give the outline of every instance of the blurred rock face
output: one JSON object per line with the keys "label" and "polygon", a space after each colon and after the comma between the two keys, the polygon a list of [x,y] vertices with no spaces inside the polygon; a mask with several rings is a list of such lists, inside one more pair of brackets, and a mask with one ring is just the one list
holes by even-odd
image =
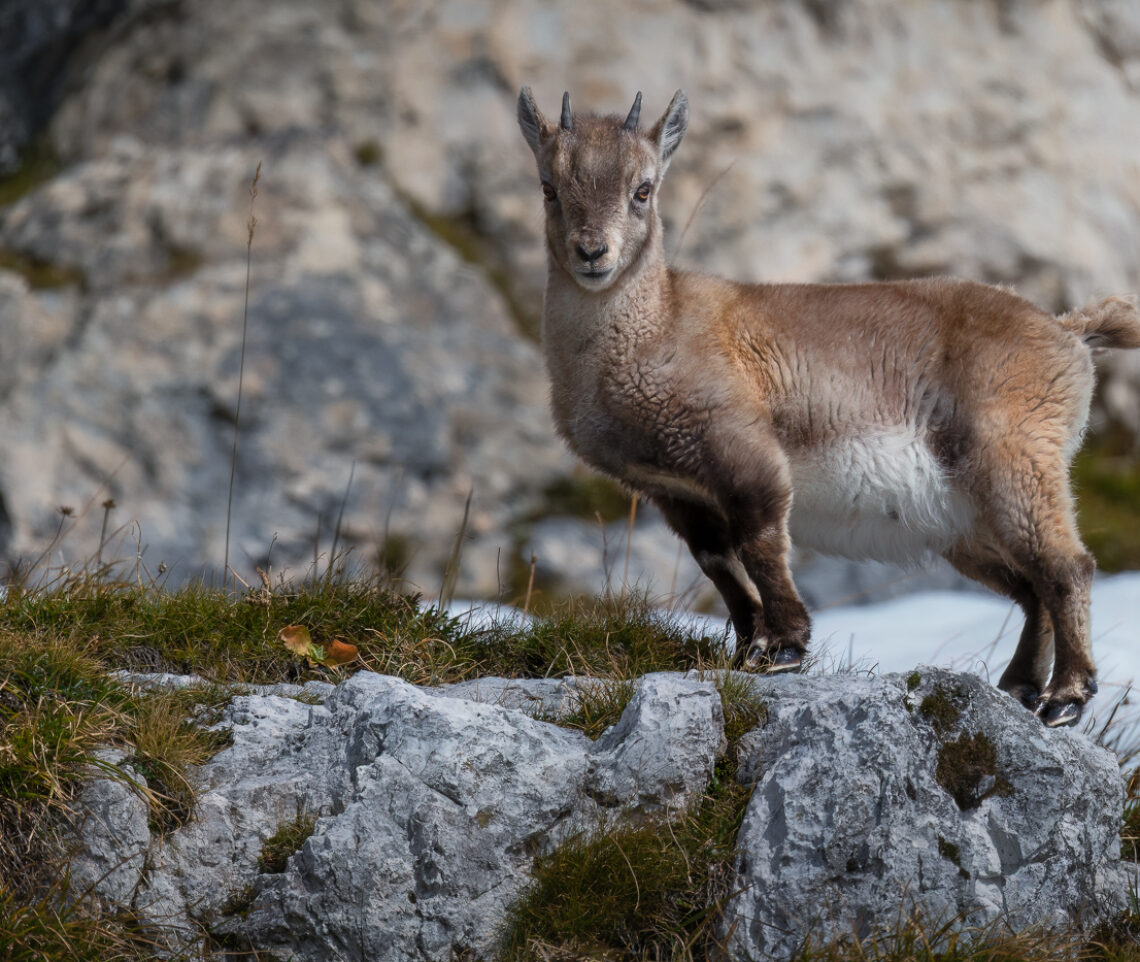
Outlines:
{"label": "blurred rock face", "polygon": [[[260,162],[229,559],[240,572],[325,565],[334,542],[358,564],[411,559],[409,578],[433,593],[460,528],[466,533],[458,590],[492,595],[511,583],[547,486],[575,469],[550,428],[541,356],[534,338],[545,268],[534,164],[514,125],[514,97],[525,82],[551,114],[568,88],[577,109],[624,112],[639,88],[654,118],[678,86],[688,91],[694,116],[662,194],[670,248],[680,263],[749,280],[859,280],[945,272],[1013,286],[1044,307],[1060,310],[1095,295],[1140,289],[1140,9],[1127,0],[892,3],[887,0],[622,4],[443,0],[439,3],[135,0],[71,51],[57,71],[58,106],[43,131],[62,163],[59,172],[0,207],[0,548],[10,557],[37,557],[53,538],[62,504],[76,510],[50,560],[90,559],[99,552],[105,499],[117,554],[171,564],[182,578],[222,564],[242,333],[251,181]],[[1108,418],[1136,420],[1140,372],[1121,361],[1104,395]],[[0,75],[0,107],[22,81]]]}

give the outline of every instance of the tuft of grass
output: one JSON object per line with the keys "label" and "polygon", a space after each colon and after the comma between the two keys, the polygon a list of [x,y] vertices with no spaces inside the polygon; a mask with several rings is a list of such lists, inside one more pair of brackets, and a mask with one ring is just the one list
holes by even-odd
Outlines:
{"label": "tuft of grass", "polygon": [[305,840],[312,836],[316,823],[316,815],[302,811],[293,819],[281,823],[273,834],[264,841],[257,863],[259,871],[266,874],[280,873],[285,870],[289,857],[300,850]]}
{"label": "tuft of grass", "polygon": [[105,675],[104,669],[79,646],[51,638],[39,645],[17,634],[0,629],[0,878],[25,891],[53,881],[54,825],[73,797],[79,783],[101,767],[94,757],[100,747],[114,741],[123,728],[127,694]]}
{"label": "tuft of grass", "polygon": [[743,735],[756,728],[766,725],[768,718],[768,704],[757,694],[754,676],[736,671],[727,671],[719,674],[716,681],[717,689],[721,699],[725,722],[725,737],[731,752]]}
{"label": "tuft of grass", "polygon": [[86,275],[77,268],[54,263],[37,256],[9,248],[0,248],[0,270],[6,270],[21,275],[32,290],[51,290],[71,286],[86,288]]}
{"label": "tuft of grass", "polygon": [[373,663],[413,656],[406,673],[416,675],[415,663],[450,657],[445,641],[470,637],[455,620],[419,604],[418,596],[398,593],[381,581],[327,582],[255,590],[236,598],[227,591],[195,583],[177,591],[137,586],[133,583],[82,578],[50,590],[11,590],[0,602],[0,629],[40,645],[53,640],[60,645],[83,647],[106,668],[198,674],[218,683],[270,683],[322,676],[276,642],[280,630],[290,624],[304,624],[318,640],[337,637],[357,643],[371,652]]}
{"label": "tuft of grass", "polygon": [[195,800],[195,792],[189,777],[190,770],[202,765],[230,742],[229,733],[208,730],[186,716],[189,705],[196,697],[194,691],[160,692],[137,699],[130,708],[131,724],[127,737],[135,748],[130,763],[146,780],[154,827],[159,831],[169,831],[181,826],[191,817]]}
{"label": "tuft of grass", "polygon": [[68,898],[64,884],[58,881],[37,897],[29,899],[0,879],[0,957],[7,962],[138,962],[157,959],[153,947],[139,937],[126,920],[102,921],[89,914],[83,902]]}
{"label": "tuft of grass", "polygon": [[496,652],[491,655],[494,674],[553,676],[571,674],[613,678],[631,678],[654,671],[681,671],[725,666],[728,660],[719,639],[692,637],[668,615],[656,609],[645,594],[627,593],[619,595],[610,594],[594,599],[573,598],[563,602],[524,631],[494,639]]}
{"label": "tuft of grass", "polygon": [[934,921],[914,913],[901,916],[894,924],[863,939],[854,935],[828,940],[815,940],[809,936],[796,954],[792,956],[792,962],[1071,962],[1115,958],[1132,961],[1140,955],[1108,956],[1094,954],[1077,929],[1067,932],[1041,928],[1012,932],[1000,920],[983,927],[964,925],[961,919]]}
{"label": "tuft of grass", "polygon": [[504,962],[571,958],[704,960],[720,957],[715,930],[722,908],[732,896],[731,868],[737,835],[750,792],[725,771],[700,800],[672,822],[654,820],[641,825],[606,828],[568,840],[552,852],[536,859],[531,886],[510,910],[501,943],[500,958]]}
{"label": "tuft of grass", "polygon": [[12,204],[41,185],[56,176],[62,169],[62,162],[47,136],[38,138],[25,148],[19,167],[10,174],[0,177],[0,207],[4,207]]}
{"label": "tuft of grass", "polygon": [[618,721],[635,693],[635,683],[628,679],[594,681],[584,685],[575,692],[575,706],[569,714],[554,720],[559,725],[581,731],[595,741],[603,732]]}

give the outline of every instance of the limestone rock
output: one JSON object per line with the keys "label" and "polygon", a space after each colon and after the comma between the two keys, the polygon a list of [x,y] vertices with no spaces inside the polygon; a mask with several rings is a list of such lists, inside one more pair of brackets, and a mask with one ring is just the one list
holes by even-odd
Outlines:
{"label": "limestone rock", "polygon": [[130,0],[7,0],[0,9],[0,178],[19,168],[21,154],[51,116],[63,95],[67,83],[71,56],[91,31],[107,24],[131,5]]}
{"label": "limestone rock", "polygon": [[[404,543],[415,581],[438,589],[440,568],[462,526],[465,496],[472,492],[470,591],[493,596],[497,588],[494,546],[530,491],[570,465],[550,426],[543,369],[534,344],[520,337],[483,277],[470,270],[413,217],[387,186],[355,168],[339,169],[313,145],[296,145],[264,174],[245,356],[230,556],[238,570],[272,566],[301,577],[316,556],[323,571],[343,512],[338,550],[357,549],[355,563],[368,568],[386,537]],[[140,547],[152,576],[160,563],[176,565],[176,582],[219,567],[225,553],[226,506],[242,345],[244,255],[232,227],[247,206],[240,193],[257,160],[245,151],[148,151],[124,141],[111,156],[76,166],[35,195],[0,213],[0,233],[32,258],[50,257],[87,278],[84,297],[34,290],[0,269],[0,319],[11,315],[31,335],[0,367],[1,499],[11,521],[7,549],[13,556],[35,555],[59,527],[58,507],[115,501],[106,557],[134,557]],[[69,558],[90,559],[99,553],[103,514],[95,508],[69,522],[62,543]],[[528,466],[525,475],[508,468],[517,458]],[[477,546],[494,535],[487,560]],[[187,208],[187,196],[214,198]]]}
{"label": "limestone rock", "polygon": [[994,922],[1017,931],[1037,925],[1063,927],[1071,920],[1110,916],[1123,908],[1127,885],[1119,861],[1119,820],[1124,796],[1116,758],[1068,730],[1049,730],[1007,696],[972,676],[922,667],[913,676],[760,679],[757,693],[768,702],[767,723],[744,737],[740,745],[740,776],[755,786],[739,836],[738,880],[742,895],[730,904],[724,924],[732,951],[741,957],[786,958],[809,930],[815,939],[868,934],[916,910],[931,925],[957,920],[978,927]]}
{"label": "limestone rock", "polygon": [[[485,952],[497,936],[506,906],[526,882],[532,857],[567,836],[631,814],[648,815],[684,805],[705,787],[724,739],[720,700],[712,683],[663,674],[643,677],[620,723],[597,741],[498,703],[509,689],[535,707],[553,696],[555,686],[571,692],[576,682],[474,682],[430,692],[394,679],[361,671],[332,691],[307,685],[304,692],[246,694],[235,697],[226,714],[235,742],[201,769],[195,818],[151,847],[147,874],[128,903],[176,946],[191,944],[205,928],[268,952],[289,949],[300,959],[446,959],[463,947]],[[265,875],[257,865],[263,841],[300,813],[318,815],[314,832],[281,874]],[[234,904],[252,898],[239,916]]]}
{"label": "limestone rock", "polygon": [[129,764],[121,751],[106,748],[98,754],[100,764],[119,769],[115,777],[94,777],[85,782],[74,807],[76,814],[69,826],[69,835],[82,841],[70,863],[70,885],[74,895],[114,908],[130,905],[143,879],[151,840],[149,825],[150,810],[143,796],[147,787],[146,779]]}
{"label": "limestone rock", "polygon": [[[148,836],[145,807],[122,779],[93,781],[83,793],[73,878],[92,885],[106,908],[130,907],[162,942],[179,951],[214,942],[304,960],[370,959],[415,962],[492,954],[506,910],[527,884],[534,858],[573,834],[676,811],[704,792],[724,743],[724,718],[713,680],[674,674],[645,675],[620,719],[596,741],[543,719],[572,708],[589,679],[482,679],[436,689],[420,689],[394,678],[361,672],[338,685],[272,686],[234,696],[221,723],[231,729],[234,743],[195,773],[199,797],[191,821],[162,838]],[[753,788],[739,836],[735,883],[722,925],[735,957],[786,958],[809,932],[815,940],[892,927],[902,911],[918,910],[929,920],[1024,927],[1096,923],[1124,907],[1129,886],[1118,856],[1123,786],[1115,759],[1077,733],[1047,729],[1011,699],[972,676],[923,668],[911,676],[844,675],[754,678],[760,723],[736,744],[739,779]],[[275,873],[258,864],[265,840],[302,813],[316,817],[312,833]]]}

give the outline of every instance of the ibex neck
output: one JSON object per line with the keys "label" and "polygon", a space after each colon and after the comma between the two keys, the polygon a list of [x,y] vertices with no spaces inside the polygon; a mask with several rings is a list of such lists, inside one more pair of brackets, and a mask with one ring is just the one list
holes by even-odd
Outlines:
{"label": "ibex neck", "polygon": [[664,330],[669,321],[671,292],[669,273],[659,244],[650,242],[639,258],[613,286],[600,292],[586,291],[552,260],[549,266],[543,322],[544,340],[549,348],[559,343],[578,350],[610,333],[617,334],[622,340],[650,337]]}

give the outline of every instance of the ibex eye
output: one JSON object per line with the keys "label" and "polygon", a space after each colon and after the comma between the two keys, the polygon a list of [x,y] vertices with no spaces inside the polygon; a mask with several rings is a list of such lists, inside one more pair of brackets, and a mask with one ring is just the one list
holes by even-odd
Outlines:
{"label": "ibex eye", "polygon": [[542,189],[544,196],[547,201],[554,201],[557,196],[555,189],[548,183],[544,182],[542,185]]}
{"label": "ibex eye", "polygon": [[635,199],[643,203],[649,200],[652,188],[651,183],[645,181],[637,190],[634,195]]}

